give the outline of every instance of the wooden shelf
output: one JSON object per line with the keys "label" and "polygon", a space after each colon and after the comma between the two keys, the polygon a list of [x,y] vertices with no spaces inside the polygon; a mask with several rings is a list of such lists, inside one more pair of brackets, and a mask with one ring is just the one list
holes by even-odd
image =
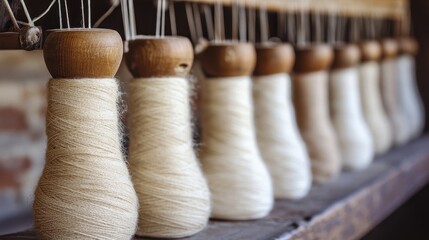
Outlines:
{"label": "wooden shelf", "polygon": [[[381,157],[377,158],[370,167],[360,172],[345,172],[335,181],[326,185],[314,187],[308,197],[299,201],[277,201],[274,209],[268,217],[255,221],[239,221],[235,222],[219,221],[211,221],[206,230],[188,239],[197,240],[244,239],[357,239],[365,234],[423,187],[429,181],[429,136],[425,136],[403,147],[398,148]],[[0,237],[0,239],[36,239],[33,230],[21,233]]]}

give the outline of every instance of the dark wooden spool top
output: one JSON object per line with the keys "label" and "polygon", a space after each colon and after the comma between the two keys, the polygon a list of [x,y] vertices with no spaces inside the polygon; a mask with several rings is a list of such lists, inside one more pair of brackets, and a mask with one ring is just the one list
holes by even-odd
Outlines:
{"label": "dark wooden spool top", "polygon": [[204,72],[207,76],[212,77],[226,77],[243,76],[247,76],[251,75],[254,69],[256,62],[256,54],[255,49],[253,45],[249,43],[223,42],[221,43],[210,43],[205,50],[201,53],[200,58],[201,65]]}
{"label": "dark wooden spool top", "polygon": [[335,70],[338,69],[342,69],[352,67],[356,65],[360,62],[361,56],[360,50],[358,46],[354,44],[345,44],[343,45],[338,45],[334,47],[334,59],[331,67]]}
{"label": "dark wooden spool top", "polygon": [[413,56],[417,55],[419,48],[418,42],[413,38],[409,37],[402,37],[398,39],[399,49],[400,54],[411,55]]}
{"label": "dark wooden spool top", "polygon": [[361,52],[361,61],[364,62],[375,61],[379,61],[381,57],[382,53],[382,51],[380,43],[376,41],[372,41],[370,40],[368,41],[363,41],[359,43],[359,47]]}
{"label": "dark wooden spool top", "polygon": [[192,44],[187,38],[181,37],[165,37],[161,38],[149,37],[143,37],[128,41],[128,47],[129,51],[125,54],[125,59],[128,67],[133,76],[137,78],[162,77],[182,77],[188,74],[192,66],[194,57]]}
{"label": "dark wooden spool top", "polygon": [[307,73],[325,70],[331,66],[334,56],[332,48],[327,45],[315,45],[303,47],[297,47],[295,50],[296,57],[296,61],[294,67],[294,73]]}
{"label": "dark wooden spool top", "polygon": [[70,79],[77,78],[112,78],[116,73],[119,67],[123,53],[123,44],[120,36],[115,30],[101,29],[66,29],[62,30],[53,30],[49,33],[45,42],[43,52],[46,65],[53,78],[66,78]]}
{"label": "dark wooden spool top", "polygon": [[394,39],[384,39],[379,43],[381,44],[382,52],[382,59],[390,59],[394,58],[398,55],[399,51],[399,47],[398,42]]}
{"label": "dark wooden spool top", "polygon": [[282,43],[263,43],[255,46],[256,52],[256,65],[253,73],[255,76],[270,75],[280,73],[289,73],[291,70],[295,61],[295,54],[291,45]]}

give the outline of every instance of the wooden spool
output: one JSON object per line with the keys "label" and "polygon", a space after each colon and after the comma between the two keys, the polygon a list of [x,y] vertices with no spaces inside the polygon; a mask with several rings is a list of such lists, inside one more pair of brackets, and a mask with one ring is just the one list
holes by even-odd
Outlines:
{"label": "wooden spool", "polygon": [[413,56],[417,55],[419,48],[418,42],[413,38],[409,37],[402,37],[398,39],[399,51],[400,54],[408,55],[412,55]]}
{"label": "wooden spool", "polygon": [[295,51],[296,57],[296,61],[294,67],[294,73],[307,73],[320,71],[328,69],[331,65],[333,60],[334,55],[332,49],[327,45],[311,45],[313,46],[308,46],[300,48],[296,48]]}
{"label": "wooden spool", "polygon": [[382,52],[382,59],[386,60],[395,58],[398,55],[399,51],[399,46],[397,41],[393,39],[387,38],[389,39],[384,39],[380,41]]}
{"label": "wooden spool", "polygon": [[382,53],[381,45],[379,42],[370,40],[368,41],[363,41],[359,43],[359,47],[361,52],[361,61],[364,62],[375,61],[379,61],[381,57]]}
{"label": "wooden spool", "polygon": [[268,43],[264,44],[260,44],[255,46],[256,52],[256,65],[253,74],[256,76],[270,75],[280,73],[290,73],[295,61],[295,54],[291,45],[289,44]]}
{"label": "wooden spool", "polygon": [[339,45],[334,47],[334,57],[333,62],[331,67],[335,70],[338,69],[342,69],[352,67],[356,65],[360,62],[361,56],[361,54],[358,46],[354,44],[347,44],[343,45]]}
{"label": "wooden spool", "polygon": [[253,45],[249,43],[242,43],[225,42],[221,43],[213,43],[208,46],[201,54],[200,60],[202,68],[207,77],[225,77],[246,76],[251,75],[254,69],[256,62],[256,53]]}
{"label": "wooden spool", "polygon": [[69,79],[80,78],[111,78],[116,74],[121,62],[123,51],[123,44],[120,36],[115,30],[101,29],[71,29],[69,30],[52,30],[45,41],[43,52],[46,65],[53,78],[65,78]]}
{"label": "wooden spool", "polygon": [[128,45],[129,51],[126,53],[125,58],[127,65],[130,71],[135,78],[166,77],[183,77],[187,75],[191,69],[194,57],[192,44],[187,38],[181,37],[165,37],[161,38],[149,37],[146,37],[130,40]]}

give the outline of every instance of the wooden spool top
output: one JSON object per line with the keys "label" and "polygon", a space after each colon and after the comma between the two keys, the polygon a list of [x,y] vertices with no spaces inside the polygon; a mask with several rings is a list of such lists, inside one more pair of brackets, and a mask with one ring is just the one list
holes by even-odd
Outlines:
{"label": "wooden spool top", "polygon": [[398,39],[399,49],[400,54],[412,55],[413,56],[417,55],[419,48],[418,42],[413,38],[409,37],[402,37]]}
{"label": "wooden spool top", "polygon": [[295,54],[291,45],[290,44],[268,43],[263,44],[255,45],[256,53],[256,65],[254,71],[254,76],[269,75],[279,73],[289,73],[293,66],[295,59]]}
{"label": "wooden spool top", "polygon": [[398,55],[399,51],[399,46],[397,41],[393,39],[385,39],[380,42],[382,50],[382,59],[390,59],[394,58]]}
{"label": "wooden spool top", "polygon": [[43,52],[46,65],[53,78],[66,78],[70,79],[77,78],[112,78],[116,73],[119,67],[123,53],[123,44],[120,36],[115,30],[101,29],[66,29],[64,30],[51,30],[45,42]]}
{"label": "wooden spool top", "polygon": [[125,54],[125,59],[128,67],[133,76],[137,78],[162,77],[182,77],[188,74],[192,66],[194,57],[192,44],[187,38],[181,37],[165,37],[161,38],[151,37],[143,37],[128,41],[128,47],[129,51]]}
{"label": "wooden spool top", "polygon": [[294,72],[299,73],[307,73],[325,70],[329,68],[333,60],[334,55],[332,48],[327,45],[315,45],[303,47],[299,47],[295,48],[296,60],[294,68]]}
{"label": "wooden spool top", "polygon": [[1,32],[0,35],[0,49],[4,50],[13,49],[13,50],[17,49],[21,49],[21,47],[19,37],[19,33],[17,32]]}
{"label": "wooden spool top", "polygon": [[348,68],[356,65],[360,62],[361,56],[360,50],[358,46],[354,44],[346,44],[342,45],[338,45],[334,47],[334,58],[332,66],[332,69],[339,69]]}
{"label": "wooden spool top", "polygon": [[243,76],[247,76],[251,75],[254,69],[256,62],[256,54],[255,49],[253,45],[249,43],[223,42],[221,43],[213,43],[209,44],[205,50],[201,53],[200,60],[202,68],[205,74],[210,77],[226,77]]}
{"label": "wooden spool top", "polygon": [[370,41],[363,41],[359,43],[359,45],[361,53],[361,58],[362,62],[375,61],[379,61],[381,57],[382,53],[380,42],[368,40]]}

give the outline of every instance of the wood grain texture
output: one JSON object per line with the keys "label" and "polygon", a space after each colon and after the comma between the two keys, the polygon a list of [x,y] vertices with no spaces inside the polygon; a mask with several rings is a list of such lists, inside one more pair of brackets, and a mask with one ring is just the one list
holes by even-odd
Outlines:
{"label": "wood grain texture", "polygon": [[254,71],[254,75],[259,76],[266,75],[270,75],[278,73],[289,73],[294,65],[295,59],[295,54],[293,49],[290,44],[266,43],[264,44],[259,44],[255,46],[257,59],[256,64]]}
{"label": "wood grain texture", "polygon": [[1,32],[0,35],[0,50],[15,50],[22,49],[20,44],[19,37],[19,33],[17,32]]}
{"label": "wood grain texture", "polygon": [[[351,16],[368,16],[378,18],[388,17],[390,18],[403,17],[406,13],[406,8],[407,0],[346,0],[342,1],[334,0],[300,0],[298,6],[296,1],[278,0],[264,0],[264,5],[268,10],[277,11],[281,10],[284,11],[315,11],[327,13],[339,13]],[[188,2],[195,2],[209,4],[214,4],[218,1],[224,5],[231,5],[234,0],[177,0],[175,1]],[[245,5],[252,8],[257,8],[261,7],[260,1],[245,1]],[[369,9],[368,6],[372,6]]]}
{"label": "wood grain texture", "polygon": [[193,63],[193,48],[191,43],[186,37],[166,37],[162,38],[146,37],[132,40],[128,42],[129,51],[125,55],[125,59],[128,67],[133,76],[137,78],[162,77],[172,77],[177,76],[182,77],[188,75]]}
{"label": "wood grain texture", "polygon": [[356,65],[360,62],[361,58],[361,54],[360,50],[358,46],[354,44],[346,44],[348,45],[343,45],[335,46],[334,49],[334,59],[332,65],[332,69],[339,69],[348,68]]}
{"label": "wood grain texture", "polygon": [[333,51],[331,47],[327,45],[311,45],[313,46],[299,47],[295,48],[296,59],[294,67],[294,72],[299,73],[305,73],[314,72],[318,71],[325,70],[331,66],[334,56]]}
{"label": "wood grain texture", "polygon": [[225,42],[220,43],[211,43],[200,55],[200,60],[202,68],[205,74],[210,77],[223,77],[246,76],[251,75],[254,69],[256,62],[256,53],[253,45],[249,43]]}
{"label": "wood grain texture", "polygon": [[119,67],[123,53],[123,45],[121,37],[116,31],[105,29],[71,29],[69,30],[51,30],[44,44],[44,48],[43,52],[46,65],[53,78],[112,78],[116,73]]}
{"label": "wood grain texture", "polygon": [[[292,201],[284,200],[276,202],[274,209],[268,217],[254,221],[240,221],[236,222],[218,221],[211,221],[209,226],[203,232],[186,239],[197,240],[272,239],[339,239],[343,240],[356,239],[360,237],[377,224],[426,184],[429,179],[429,137],[426,136],[403,147],[395,149],[383,156],[376,159],[374,163],[365,171],[344,173],[334,182],[320,186],[315,186],[307,197],[299,201]],[[24,240],[36,239],[34,231],[29,231],[0,237],[0,239],[17,239]]]}

